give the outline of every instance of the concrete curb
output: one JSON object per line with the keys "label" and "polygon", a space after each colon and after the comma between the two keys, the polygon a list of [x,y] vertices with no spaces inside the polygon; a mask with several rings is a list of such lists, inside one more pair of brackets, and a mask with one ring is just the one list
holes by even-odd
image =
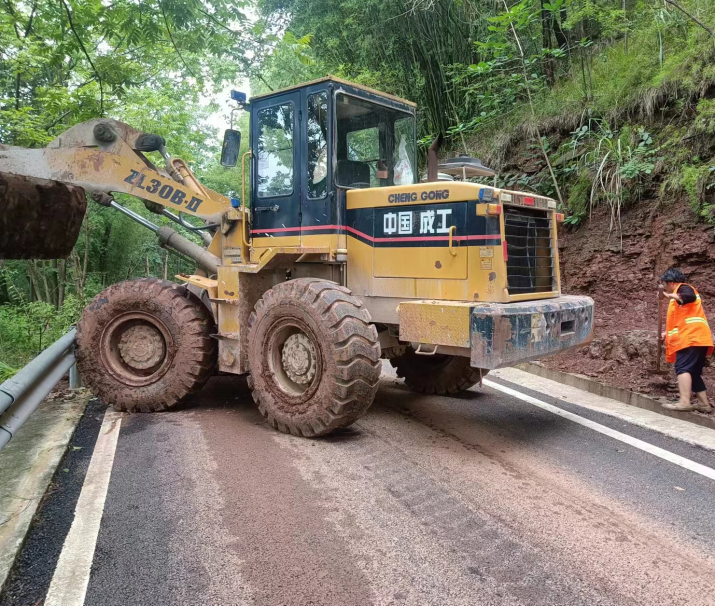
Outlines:
{"label": "concrete curb", "polygon": [[0,453],[0,587],[1,591],[16,559],[22,548],[36,512],[74,435],[77,426],[91,396],[85,392],[63,400],[45,400]]}
{"label": "concrete curb", "polygon": [[711,429],[715,429],[715,416],[694,412],[676,412],[661,408],[662,401],[639,393],[605,384],[581,375],[572,374],[548,368],[538,363],[526,363],[515,366],[519,369],[541,377],[555,381],[590,393],[654,412],[659,414],[705,427]]}

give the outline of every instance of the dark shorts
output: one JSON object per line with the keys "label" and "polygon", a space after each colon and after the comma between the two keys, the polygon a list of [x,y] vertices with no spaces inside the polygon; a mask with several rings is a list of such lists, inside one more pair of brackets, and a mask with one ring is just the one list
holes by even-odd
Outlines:
{"label": "dark shorts", "polygon": [[695,346],[676,351],[675,369],[676,375],[688,373],[692,376],[692,390],[696,393],[701,392],[706,390],[705,385],[701,377],[702,372],[707,355],[708,347],[700,346]]}

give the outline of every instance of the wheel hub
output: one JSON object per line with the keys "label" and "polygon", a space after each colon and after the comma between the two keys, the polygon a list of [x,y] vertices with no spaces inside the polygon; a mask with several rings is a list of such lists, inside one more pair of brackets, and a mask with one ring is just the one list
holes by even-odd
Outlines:
{"label": "wheel hub", "polygon": [[299,333],[289,336],[283,347],[281,359],[283,368],[290,380],[298,384],[303,385],[309,384],[315,376],[317,365],[317,358],[315,346],[305,334]]}
{"label": "wheel hub", "polygon": [[147,325],[138,325],[128,328],[122,335],[118,347],[122,360],[130,367],[141,370],[145,370],[156,366],[165,356],[165,346],[160,332],[154,327]]}

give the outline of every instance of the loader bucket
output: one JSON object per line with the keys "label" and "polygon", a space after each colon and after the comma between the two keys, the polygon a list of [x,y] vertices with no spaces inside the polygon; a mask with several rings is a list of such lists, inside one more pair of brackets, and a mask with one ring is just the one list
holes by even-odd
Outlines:
{"label": "loader bucket", "polygon": [[26,177],[0,172],[0,259],[53,259],[66,258],[71,252],[78,237],[85,211],[87,202],[84,189],[60,182]]}

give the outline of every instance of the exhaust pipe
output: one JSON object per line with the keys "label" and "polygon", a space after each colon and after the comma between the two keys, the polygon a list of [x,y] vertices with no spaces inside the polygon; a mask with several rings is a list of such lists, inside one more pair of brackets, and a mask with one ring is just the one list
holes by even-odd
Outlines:
{"label": "exhaust pipe", "polygon": [[439,133],[428,149],[428,175],[427,182],[434,182],[438,181],[438,151],[441,146],[443,138],[442,134]]}

